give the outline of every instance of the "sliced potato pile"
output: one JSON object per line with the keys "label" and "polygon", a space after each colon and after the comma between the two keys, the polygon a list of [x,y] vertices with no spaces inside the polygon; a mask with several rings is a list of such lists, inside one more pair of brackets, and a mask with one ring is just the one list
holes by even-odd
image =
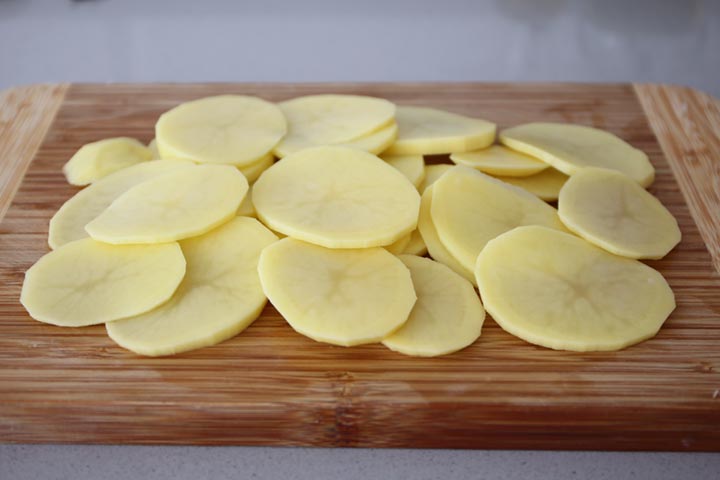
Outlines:
{"label": "sliced potato pile", "polygon": [[[609,133],[579,125],[532,123],[501,131],[500,145],[494,145],[496,125],[487,121],[426,107],[398,107],[386,99],[349,95],[310,95],[274,104],[252,96],[224,95],[183,103],[160,116],[149,146],[128,138],[107,139],[83,146],[63,168],[70,184],[90,185],[65,202],[50,221],[48,243],[53,249],[27,271],[20,300],[33,318],[46,323],[72,327],[105,323],[110,338],[128,350],[147,356],[170,355],[216,344],[240,333],[259,316],[268,298],[294,330],[317,341],[346,346],[379,342],[395,352],[419,356],[445,355],[467,347],[479,338],[486,312],[472,284],[477,284],[488,311],[505,330],[529,342],[555,349],[606,350],[622,348],[654,335],[674,308],[673,293],[659,273],[631,258],[661,258],[681,240],[677,223],[660,202],[642,188],[652,182],[655,173],[645,154]],[[447,160],[422,156],[448,153],[456,165],[432,163]],[[559,199],[559,212],[546,202]]]}
{"label": "sliced potato pile", "polygon": [[573,235],[539,226],[527,226],[515,229],[490,241],[479,255],[475,272],[485,307],[499,325],[507,331],[529,342],[550,348],[576,351],[617,350],[654,336],[675,307],[674,295],[662,275],[651,268],[637,261],[616,256],[602,250]]}

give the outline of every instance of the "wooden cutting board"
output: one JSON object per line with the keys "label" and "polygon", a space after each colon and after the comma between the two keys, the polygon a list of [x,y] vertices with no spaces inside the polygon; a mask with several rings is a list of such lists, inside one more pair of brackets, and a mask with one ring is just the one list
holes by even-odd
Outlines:
{"label": "wooden cutting board", "polygon": [[[502,84],[326,84],[304,85],[233,84],[155,85],[49,85],[13,89],[0,95],[0,216],[6,211],[0,227],[0,441],[8,442],[279,445],[548,449],[670,450],[720,450],[720,121],[718,101],[688,88],[650,85]],[[111,136],[129,136],[149,141],[158,115],[180,102],[218,93],[241,93],[276,100],[325,91],[380,96],[401,104],[421,104],[487,118],[504,127],[530,121],[561,121],[591,125],[611,131],[648,153],[658,173],[652,190],[679,220],[684,240],[665,260],[649,262],[669,280],[679,305],[656,338],[616,353],[562,353],[530,345],[509,335],[488,318],[480,340],[462,352],[435,359],[409,358],[374,345],[347,349],[314,342],[295,333],[270,305],[245,333],[222,344],[170,358],[141,358],[112,344],[102,326],[67,330],[31,321],[18,301],[24,271],[46,251],[47,223],[59,206],[77,190],[65,183],[60,166],[84,143]]]}

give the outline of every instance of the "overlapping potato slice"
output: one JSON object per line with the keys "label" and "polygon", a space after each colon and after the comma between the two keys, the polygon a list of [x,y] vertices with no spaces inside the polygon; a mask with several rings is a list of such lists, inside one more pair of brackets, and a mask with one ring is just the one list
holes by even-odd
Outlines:
{"label": "overlapping potato slice", "polygon": [[96,240],[114,244],[155,243],[178,240],[202,234],[232,218],[236,213],[248,189],[248,184],[245,178],[235,167],[227,165],[201,165],[190,168],[179,169],[132,187],[113,201],[111,205],[85,227],[89,235]]}
{"label": "overlapping potato slice", "polygon": [[495,176],[524,177],[537,174],[548,168],[549,164],[535,158],[499,145],[493,145],[485,149],[461,153],[452,153],[449,158],[456,164],[478,169],[483,172]]}
{"label": "overlapping potato slice", "polygon": [[555,209],[525,190],[508,184],[484,174],[477,170],[462,166],[455,166],[441,177],[433,186],[431,216],[441,242],[466,270],[473,271],[477,257],[488,241],[505,232],[522,225],[540,225],[565,230]]}
{"label": "overlapping potato slice", "polygon": [[162,158],[181,158],[200,163],[212,163],[229,164],[242,167],[254,164],[267,156],[283,137],[287,130],[287,123],[281,110],[274,104],[256,97],[236,95],[221,95],[201,99],[181,104],[165,113],[159,119],[155,127],[157,146]]}
{"label": "overlapping potato slice", "polygon": [[272,229],[289,236],[330,248],[361,248],[388,245],[411,232],[416,226],[420,199],[417,191],[404,175],[372,154],[348,147],[327,146],[308,149],[285,157],[263,173],[253,187],[253,202],[259,218]]}
{"label": "overlapping potato slice", "polygon": [[124,137],[117,137],[98,141],[82,146],[62,168],[68,182],[73,185],[84,186],[96,181],[110,174],[135,164],[153,159],[152,151],[136,139]]}
{"label": "overlapping potato slice", "polygon": [[381,158],[405,175],[412,184],[419,188],[425,177],[425,167],[424,160],[422,155],[399,155],[395,156],[384,156]]}
{"label": "overlapping potato slice", "polygon": [[179,168],[190,168],[194,165],[190,161],[172,160],[155,160],[157,161],[144,162],[125,168],[99,180],[82,190],[66,201],[50,220],[48,242],[50,247],[54,249],[72,241],[87,237],[85,226],[104,211],[113,201],[130,188],[141,183]]}
{"label": "overlapping potato slice", "polygon": [[240,172],[246,177],[248,183],[252,183],[256,181],[263,172],[273,165],[275,159],[272,154],[269,154],[264,157],[255,163],[250,164],[246,166],[239,167]]}
{"label": "overlapping potato slice", "polygon": [[453,165],[447,164],[433,164],[431,165],[426,165],[425,170],[425,178],[419,190],[421,193],[423,192],[445,173],[453,167]]}
{"label": "overlapping potato slice", "polygon": [[485,308],[503,329],[531,343],[555,349],[580,351],[617,350],[654,336],[675,307],[674,295],[664,278],[655,270],[635,260],[615,256],[573,235],[539,226],[526,226],[517,228],[490,241],[479,255],[475,272]]}
{"label": "overlapping potato slice", "polygon": [[[371,133],[346,142],[339,143],[333,145],[350,147],[374,154],[379,154],[387,149],[396,140],[398,133],[398,127],[395,121]],[[274,152],[277,157],[281,158],[308,148],[312,148],[317,146],[301,137],[286,141],[276,147]]]}
{"label": "overlapping potato slice", "polygon": [[637,259],[658,259],[663,257],[681,241],[681,232],[675,219],[660,201],[626,176],[616,171],[596,168],[585,168],[571,177],[561,191],[559,205],[560,218],[569,229],[592,243],[614,254]]}
{"label": "overlapping potato slice", "polygon": [[499,136],[500,142],[511,148],[537,158],[549,164],[567,175],[572,175],[584,167],[600,167],[620,171],[644,187],[650,185],[654,179],[654,169],[645,153],[633,147],[618,137],[606,131],[580,125],[556,123],[529,123],[503,130]]}
{"label": "overlapping potato slice", "polygon": [[445,111],[426,107],[398,106],[396,114],[396,118],[399,128],[399,133],[396,142],[384,152],[388,155],[426,155],[465,152],[485,148],[492,144],[495,138],[496,125],[485,120],[468,117]]}
{"label": "overlapping potato slice", "polygon": [[472,344],[480,335],[485,316],[485,312],[472,284],[444,265],[429,259],[411,255],[403,255],[399,257],[409,269],[416,294],[417,300],[405,324],[381,341],[384,345],[392,350],[408,355],[429,357],[443,355],[458,351]]}
{"label": "overlapping potato slice", "polygon": [[258,217],[252,201],[252,191],[253,187],[252,184],[249,188],[247,193],[243,199],[237,211],[237,215],[239,216]]}
{"label": "overlapping potato slice", "polygon": [[535,195],[541,199],[547,201],[553,201],[557,200],[561,189],[569,177],[558,170],[553,168],[549,168],[537,174],[525,177],[496,177],[504,182],[521,188]]}
{"label": "overlapping potato slice", "polygon": [[388,251],[393,254],[398,255],[402,254],[409,244],[411,240],[412,235],[411,233],[402,237],[396,241],[391,244],[384,247]]}
{"label": "overlapping potato slice", "polygon": [[434,185],[429,185],[422,194],[418,223],[418,230],[431,257],[437,261],[444,264],[468,280],[474,283],[475,279],[472,269],[467,268],[454,257],[443,244],[440,239],[432,219],[431,212],[433,200],[433,191]]}
{"label": "overlapping potato slice", "polygon": [[427,247],[418,228],[412,232],[409,243],[405,248],[403,252],[405,254],[420,256],[425,256],[428,252]]}
{"label": "overlapping potato slice", "polygon": [[103,323],[138,314],[149,310],[169,299],[180,283],[185,273],[186,263],[178,243],[117,246],[103,243],[90,239],[81,239],[67,244],[43,256],[26,272],[20,299],[22,304],[35,320],[56,325],[76,327]]}
{"label": "overlapping potato slice", "polygon": [[152,159],[161,159],[161,157],[159,151],[157,147],[157,143],[155,138],[154,138],[148,143],[147,148],[151,151],[152,157]]}
{"label": "overlapping potato slice", "polygon": [[201,236],[181,241],[180,245],[187,262],[187,273],[174,295],[167,302],[148,312],[129,318],[108,323],[106,327],[110,337],[121,346],[142,355],[155,356],[175,354],[219,343],[238,334],[253,322],[260,314],[266,302],[257,271],[260,253],[267,246],[276,241],[277,237],[255,219],[239,217]]}
{"label": "overlapping potato slice", "polygon": [[267,247],[261,254],[258,270],[264,291],[274,306],[296,331],[317,341],[346,346],[378,342],[404,324],[415,302],[416,297],[409,271],[399,259],[383,248],[353,249],[329,249],[290,238],[286,238]]}

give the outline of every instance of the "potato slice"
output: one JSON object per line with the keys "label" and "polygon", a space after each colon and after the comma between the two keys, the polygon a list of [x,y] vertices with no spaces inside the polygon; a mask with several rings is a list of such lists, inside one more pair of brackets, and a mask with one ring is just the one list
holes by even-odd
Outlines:
{"label": "potato slice", "polygon": [[445,173],[453,167],[453,165],[447,164],[433,164],[431,165],[426,165],[425,170],[425,178],[419,190],[421,193],[423,192]]}
{"label": "potato slice", "polygon": [[259,161],[255,163],[243,167],[239,167],[240,172],[246,177],[248,183],[252,183],[256,181],[263,172],[273,165],[275,158],[273,154],[268,154]]}
{"label": "potato slice", "polygon": [[559,211],[560,218],[569,229],[580,236],[614,254],[637,259],[658,259],[663,257],[681,241],[681,233],[676,220],[660,201],[626,176],[616,171],[596,168],[585,168],[571,177],[560,192]]}
{"label": "potato slice", "polygon": [[485,120],[463,116],[453,113],[426,107],[398,106],[396,116],[396,120],[399,127],[399,135],[395,143],[384,152],[388,155],[426,155],[465,152],[485,148],[492,144],[495,138],[496,125]]}
{"label": "potato slice", "polygon": [[78,327],[102,323],[139,314],[153,308],[169,299],[185,275],[186,263],[178,243],[170,243],[145,246],[138,245],[114,246],[88,239],[82,239],[67,244],[43,256],[26,272],[20,300],[31,316],[39,321],[60,326]]}
{"label": "potato slice", "polygon": [[187,274],[171,299],[157,308],[137,316],[106,324],[108,335],[121,346],[138,354],[149,356],[171,355],[219,343],[238,334],[250,325],[260,314],[267,300],[263,292],[257,271],[259,257],[262,249],[279,239],[255,219],[237,217],[229,222],[201,236],[181,241],[181,247],[187,261]]}
{"label": "potato slice", "polygon": [[388,251],[393,254],[398,255],[402,254],[410,242],[412,234],[407,234],[399,239],[393,243],[384,247]]}
{"label": "potato slice", "polygon": [[475,279],[473,269],[469,269],[465,267],[451,254],[443,244],[440,239],[432,219],[431,213],[433,198],[433,192],[434,186],[431,185],[422,193],[418,224],[418,229],[431,257],[437,261],[444,264],[468,280],[474,283]]}
{"label": "potato slice", "polygon": [[473,271],[477,257],[488,241],[505,232],[522,225],[540,225],[565,230],[555,209],[533,195],[520,188],[510,185],[470,168],[462,166],[455,166],[440,178],[433,186],[433,195],[431,211],[432,220],[442,243],[453,256],[469,271]]}
{"label": "potato slice", "polygon": [[495,176],[524,177],[537,174],[551,166],[542,161],[535,158],[499,145],[493,145],[485,149],[462,153],[454,153],[450,155],[450,159],[457,164],[477,169],[483,172]]}
{"label": "potato slice", "polygon": [[416,226],[420,199],[417,191],[401,173],[374,155],[348,147],[327,146],[312,148],[287,156],[266,171],[254,185],[253,200],[259,218],[272,229],[289,236],[330,248],[362,248],[388,245],[411,232]]}
{"label": "potato slice", "polygon": [[475,342],[480,335],[485,316],[484,308],[474,289],[472,284],[444,265],[429,259],[411,255],[401,255],[400,258],[410,271],[417,298],[416,302],[405,324],[382,341],[383,345],[394,351],[408,355],[430,357],[448,354],[462,349]]}
{"label": "potato slice", "polygon": [[567,175],[573,175],[582,168],[594,166],[617,170],[625,174],[644,187],[648,186],[654,181],[654,169],[645,153],[633,147],[618,137],[606,131],[580,125],[556,123],[530,123],[503,130],[498,138],[504,144],[513,149],[535,157],[549,164]]}
{"label": "potato slice", "polygon": [[104,211],[112,202],[131,187],[179,168],[192,168],[193,164],[189,161],[173,160],[158,160],[147,162],[143,162],[116,172],[101,179],[77,193],[67,201],[61,207],[50,220],[48,241],[50,248],[55,249],[72,241],[88,237],[85,226]]}
{"label": "potato slice", "polygon": [[405,248],[403,252],[405,254],[420,256],[424,256],[429,252],[420,232],[417,229],[412,232],[409,243]]}
{"label": "potato slice", "polygon": [[242,167],[254,164],[267,156],[287,132],[287,123],[281,110],[274,104],[256,97],[236,95],[220,95],[184,103],[163,114],[159,119],[155,128],[158,149],[163,158],[181,158],[200,163],[212,163],[229,164]]}
{"label": "potato slice", "polygon": [[108,208],[85,227],[89,235],[96,240],[114,244],[145,243],[157,243],[178,240],[202,234],[224,223],[235,215],[248,189],[248,184],[245,178],[235,167],[227,165],[202,165],[174,171],[132,187],[116,199]]}
{"label": "potato slice", "polygon": [[558,170],[550,168],[534,175],[525,177],[495,177],[504,182],[521,188],[535,195],[545,201],[553,201],[557,200],[561,189],[569,177]]}
{"label": "potato slice", "polygon": [[306,148],[325,145],[342,144],[370,134],[394,122],[395,105],[387,100],[366,96],[325,94],[299,97],[280,103],[280,108],[288,120],[288,133],[278,146],[276,153],[279,157]]}
{"label": "potato slice", "polygon": [[161,159],[161,157],[159,151],[157,147],[157,143],[155,138],[154,138],[148,143],[147,148],[151,151],[152,157],[152,159]]}
{"label": "potato slice", "polygon": [[574,235],[538,226],[526,226],[517,228],[490,241],[479,255],[475,272],[482,299],[486,309],[503,329],[528,342],[554,349],[580,351],[617,350],[654,336],[675,307],[674,294],[660,273],[637,261],[612,255]]}
{"label": "potato slice", "polygon": [[[336,144],[338,146],[345,146],[375,154],[379,154],[384,151],[395,142],[398,134],[398,128],[397,123],[393,122],[376,131],[353,140]],[[286,141],[276,147],[274,153],[277,157],[282,158],[290,154],[298,152],[305,149],[317,146],[306,139],[301,137]]]}
{"label": "potato slice", "polygon": [[290,325],[296,331],[317,341],[346,346],[378,342],[405,323],[416,299],[409,271],[399,259],[383,248],[353,249],[329,249],[290,238],[286,238],[267,247],[261,254],[258,270],[265,294]]}
{"label": "potato slice", "polygon": [[257,214],[252,201],[252,192],[253,186],[251,185],[248,190],[248,191],[238,209],[236,214],[239,216],[244,216],[253,217],[257,218]]}
{"label": "potato slice", "polygon": [[124,137],[117,137],[98,141],[82,146],[62,168],[68,182],[73,185],[84,186],[96,181],[114,172],[139,163],[151,160],[153,155],[151,150],[135,139]]}
{"label": "potato slice", "polygon": [[399,155],[397,156],[383,156],[381,158],[405,175],[412,184],[417,188],[419,188],[425,177],[425,167],[424,160],[422,155]]}

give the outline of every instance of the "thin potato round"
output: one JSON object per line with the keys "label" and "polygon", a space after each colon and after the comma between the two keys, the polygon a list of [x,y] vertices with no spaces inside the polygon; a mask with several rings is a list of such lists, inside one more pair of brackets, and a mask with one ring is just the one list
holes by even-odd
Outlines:
{"label": "thin potato round", "polygon": [[419,190],[421,193],[423,192],[445,173],[453,167],[453,165],[447,164],[433,164],[431,165],[426,165],[425,170],[425,178]]}
{"label": "thin potato round", "polygon": [[461,153],[454,153],[450,155],[450,159],[457,164],[477,169],[483,172],[495,176],[524,177],[537,174],[548,168],[549,164],[535,158],[499,145],[494,145],[485,149]]}
{"label": "thin potato round", "polygon": [[73,185],[83,186],[94,182],[106,176],[130,166],[151,160],[153,156],[152,151],[136,139],[124,137],[120,137],[102,140],[84,145],[73,156],[63,167],[63,171],[69,183]]}
{"label": "thin potato round", "polygon": [[606,131],[580,125],[556,123],[530,123],[503,130],[499,136],[500,142],[513,149],[535,157],[549,164],[567,175],[571,176],[586,167],[600,167],[620,171],[644,187],[650,186],[654,179],[654,169],[645,153],[633,147],[618,137]]}
{"label": "thin potato round", "polygon": [[394,351],[408,355],[430,357],[448,354],[462,349],[475,342],[480,335],[485,316],[484,308],[474,289],[472,284],[446,266],[429,259],[411,255],[403,255],[399,257],[409,269],[417,297],[417,300],[405,324],[382,341],[383,345]]}
{"label": "thin potato round", "polygon": [[259,218],[272,229],[292,237],[330,248],[362,248],[388,245],[411,232],[416,226],[420,199],[417,190],[401,173],[372,154],[346,147],[328,146],[308,149],[286,157],[267,170],[254,185],[253,202]]}
{"label": "thin potato round", "polygon": [[154,138],[148,143],[147,147],[150,151],[152,155],[152,159],[161,159],[161,157],[159,151],[157,147],[157,143],[155,138]]}
{"label": "thin potato round", "polygon": [[424,160],[422,155],[399,155],[397,156],[383,156],[381,158],[405,175],[412,184],[417,188],[421,185],[425,177],[425,167]]}
{"label": "thin potato round", "polygon": [[248,183],[252,183],[256,181],[263,172],[273,165],[275,159],[272,154],[268,154],[257,162],[243,167],[239,167],[240,172],[245,176]]}
{"label": "thin potato round", "polygon": [[534,175],[525,177],[495,177],[504,182],[521,188],[535,195],[539,198],[545,201],[553,201],[557,200],[561,189],[569,177],[558,170],[550,168]]}
{"label": "thin potato round", "polygon": [[88,236],[85,226],[104,211],[113,201],[130,188],[151,179],[181,168],[192,168],[193,164],[189,161],[173,160],[155,160],[157,161],[144,162],[125,168],[99,180],[77,193],[63,204],[51,219],[49,225],[48,243],[51,248],[55,249],[65,244]]}
{"label": "thin potato round", "polygon": [[[398,134],[398,128],[397,123],[393,122],[376,131],[353,140],[335,144],[337,146],[345,146],[368,152],[376,155],[381,153],[394,143]],[[308,148],[312,148],[317,145],[303,138],[296,138],[285,141],[274,149],[274,154],[279,158],[283,158],[288,155],[295,153]]]}
{"label": "thin potato round", "polygon": [[102,213],[85,226],[86,230],[92,238],[112,244],[155,243],[179,240],[202,234],[227,221],[235,215],[248,189],[248,184],[245,178],[235,167],[226,165],[201,165],[172,172],[137,185],[121,195]]}
{"label": "thin potato round", "polygon": [[681,232],[673,215],[664,207],[660,201],[626,176],[616,171],[594,168],[586,168],[571,177],[561,191],[559,205],[559,215],[564,224],[576,234],[614,254],[637,259],[659,259],[668,254],[681,240]]}
{"label": "thin potato round", "polygon": [[410,242],[412,234],[407,234],[391,244],[384,247],[388,251],[393,254],[398,255],[402,254]]}
{"label": "thin potato round", "polygon": [[138,354],[150,356],[170,355],[219,343],[238,334],[250,325],[260,314],[267,300],[263,292],[257,271],[258,260],[262,249],[278,240],[276,236],[254,219],[239,217],[201,236],[181,241],[180,245],[187,262],[187,274],[170,300],[151,311],[129,318],[108,323],[106,327],[109,335],[116,343]]}
{"label": "thin potato round", "polygon": [[283,137],[288,129],[284,115],[276,105],[256,97],[236,95],[222,95],[200,99],[182,104],[161,115],[155,127],[157,145],[162,158],[179,158],[191,160],[198,163],[211,163],[228,164],[242,167],[254,164],[267,156]]}
{"label": "thin potato round", "polygon": [[239,216],[258,217],[252,201],[252,192],[253,186],[251,185],[248,190],[248,191],[238,209],[236,214]]}
{"label": "thin potato round", "polygon": [[286,238],[267,247],[261,254],[258,270],[265,294],[290,325],[296,331],[317,341],[346,346],[378,342],[405,323],[416,299],[409,271],[399,259],[383,248],[353,249],[329,249],[290,238]]}
{"label": "thin potato round", "polygon": [[428,252],[427,247],[419,230],[415,229],[412,233],[409,242],[402,253],[406,254],[420,256],[425,256]]}
{"label": "thin potato round", "polygon": [[539,226],[526,226],[517,228],[490,241],[479,255],[475,272],[482,299],[486,309],[503,329],[528,342],[558,350],[588,351],[617,350],[654,336],[675,307],[674,294],[660,273],[637,261],[613,255],[573,235]]}
{"label": "thin potato round", "polygon": [[43,256],[26,272],[20,300],[31,316],[41,322],[62,326],[76,327],[104,323],[148,311],[169,299],[185,275],[186,263],[179,245],[175,243],[119,246],[106,244],[87,238],[69,243]]}
{"label": "thin potato round", "polygon": [[466,270],[473,271],[477,257],[488,241],[507,231],[522,225],[540,225],[565,230],[556,210],[535,196],[517,187],[507,184],[473,169],[462,166],[455,166],[438,180],[433,186],[433,194],[431,216],[441,242]]}
{"label": "thin potato round", "polygon": [[482,119],[472,118],[441,110],[423,107],[399,106],[396,115],[399,131],[398,137],[395,143],[384,152],[388,155],[428,155],[470,151],[485,148],[492,144],[495,138],[496,128],[495,124]]}

